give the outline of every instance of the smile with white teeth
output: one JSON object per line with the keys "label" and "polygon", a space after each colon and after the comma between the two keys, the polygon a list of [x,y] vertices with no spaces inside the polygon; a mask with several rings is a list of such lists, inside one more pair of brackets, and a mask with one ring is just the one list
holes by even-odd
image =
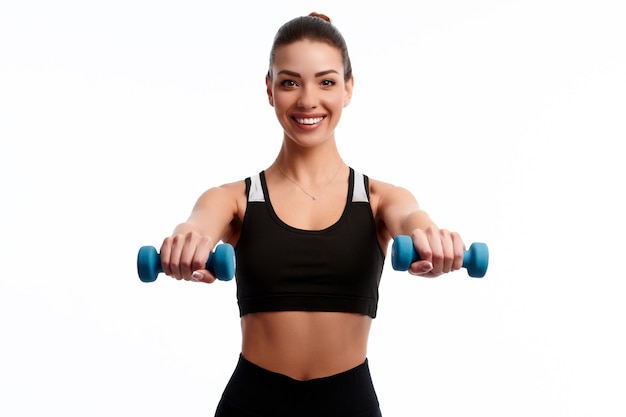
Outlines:
{"label": "smile with white teeth", "polygon": [[317,117],[315,118],[294,118],[299,124],[312,125],[320,122],[325,118],[323,117]]}

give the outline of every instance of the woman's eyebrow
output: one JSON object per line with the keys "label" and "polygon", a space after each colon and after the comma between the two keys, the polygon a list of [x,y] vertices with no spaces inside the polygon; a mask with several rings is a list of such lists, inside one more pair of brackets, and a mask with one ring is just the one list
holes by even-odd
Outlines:
{"label": "woman's eyebrow", "polygon": [[333,73],[339,75],[339,72],[333,69],[329,69],[329,70],[319,72],[315,74],[315,77],[319,77]]}
{"label": "woman's eyebrow", "polygon": [[[299,73],[288,70],[280,70],[277,75],[285,74],[293,77],[302,78],[302,77]],[[335,74],[339,74],[339,72],[335,70],[331,69],[323,71],[322,71],[315,74],[315,77],[320,77],[329,74],[333,73]]]}

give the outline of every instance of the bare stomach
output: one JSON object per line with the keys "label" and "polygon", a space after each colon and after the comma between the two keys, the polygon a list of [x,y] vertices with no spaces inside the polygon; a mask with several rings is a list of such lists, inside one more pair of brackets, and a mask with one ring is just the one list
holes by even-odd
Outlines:
{"label": "bare stomach", "polygon": [[367,343],[372,319],[368,316],[350,313],[320,312],[293,312],[269,312],[249,314],[241,317],[242,335],[242,353],[245,358],[255,364],[268,370],[286,375],[297,380],[306,380],[333,375],[353,368],[363,363],[367,353]]}

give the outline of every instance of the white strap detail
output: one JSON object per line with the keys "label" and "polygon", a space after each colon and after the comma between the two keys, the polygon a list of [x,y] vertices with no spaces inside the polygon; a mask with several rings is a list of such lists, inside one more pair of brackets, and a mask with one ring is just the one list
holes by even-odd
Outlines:
{"label": "white strap detail", "polygon": [[365,180],[363,174],[362,174],[354,170],[354,186],[352,202],[369,202],[365,186]]}
{"label": "white strap detail", "polygon": [[261,175],[257,174],[251,177],[251,182],[249,194],[248,199],[249,202],[265,202],[263,190],[261,184],[260,176]]}

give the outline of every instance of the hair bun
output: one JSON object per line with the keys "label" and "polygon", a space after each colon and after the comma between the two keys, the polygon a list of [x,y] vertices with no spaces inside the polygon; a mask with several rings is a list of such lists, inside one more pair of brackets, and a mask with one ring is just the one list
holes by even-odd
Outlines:
{"label": "hair bun", "polygon": [[311,17],[316,17],[321,19],[329,23],[331,23],[331,19],[327,16],[326,15],[315,12],[312,12],[308,15]]}

